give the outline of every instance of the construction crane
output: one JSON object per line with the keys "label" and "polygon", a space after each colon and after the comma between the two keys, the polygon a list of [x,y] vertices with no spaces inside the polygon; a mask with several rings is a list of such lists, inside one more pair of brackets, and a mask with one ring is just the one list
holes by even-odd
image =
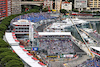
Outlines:
{"label": "construction crane", "polygon": [[84,42],[84,43],[86,47],[90,53],[92,57],[93,59],[94,57],[92,53],[91,53],[89,48],[86,42],[80,33],[78,29],[74,23],[71,19],[69,15],[69,18],[74,26],[75,26],[76,29],[79,34]]}

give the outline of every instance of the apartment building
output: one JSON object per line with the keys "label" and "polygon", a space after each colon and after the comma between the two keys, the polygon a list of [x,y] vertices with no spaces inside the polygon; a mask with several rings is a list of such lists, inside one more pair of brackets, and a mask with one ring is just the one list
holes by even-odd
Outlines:
{"label": "apartment building", "polygon": [[6,17],[11,15],[11,0],[0,0],[0,18]]}
{"label": "apartment building", "polygon": [[91,9],[89,10],[96,11],[100,11],[100,0],[88,0],[88,7]]}

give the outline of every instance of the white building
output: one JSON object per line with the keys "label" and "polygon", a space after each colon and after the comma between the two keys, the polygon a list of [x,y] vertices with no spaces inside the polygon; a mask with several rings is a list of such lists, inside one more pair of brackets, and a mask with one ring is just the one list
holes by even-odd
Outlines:
{"label": "white building", "polygon": [[87,0],[74,0],[74,8],[79,10],[80,11],[86,10],[87,8]]}
{"label": "white building", "polygon": [[[21,19],[19,20],[18,21],[13,23],[14,29],[13,30],[15,33],[17,37],[18,38],[22,37],[27,38],[28,38],[29,34],[29,28],[31,24],[33,26],[34,23],[30,22],[29,21],[24,19]],[[17,35],[18,35],[19,36],[17,36]]]}
{"label": "white building", "polygon": [[72,2],[68,2],[64,1],[63,3],[62,1],[61,9],[63,9],[68,10],[66,11],[72,10]]}

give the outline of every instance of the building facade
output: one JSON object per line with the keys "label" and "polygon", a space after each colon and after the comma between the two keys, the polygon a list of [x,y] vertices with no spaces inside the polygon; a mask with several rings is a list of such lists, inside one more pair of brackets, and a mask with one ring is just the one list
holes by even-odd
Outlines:
{"label": "building facade", "polygon": [[[18,20],[18,21],[13,23],[13,27],[14,27],[13,31],[14,31],[17,37],[18,38],[22,37],[27,38],[28,38],[28,37],[30,33],[30,28],[28,27],[33,26],[34,23],[30,22],[29,24],[29,21],[24,19],[22,19]],[[32,31],[31,30],[31,32],[32,32]]]}
{"label": "building facade", "polygon": [[68,10],[66,11],[72,10],[72,2],[65,2],[67,1],[63,2],[62,3],[61,9],[63,9]]}
{"label": "building facade", "polygon": [[12,11],[11,9],[12,1],[10,0],[8,0],[8,5],[7,3],[8,8],[7,6],[8,10],[8,16],[10,16]]}
{"label": "building facade", "polygon": [[12,8],[11,6],[12,10],[12,14],[20,14],[21,12],[21,0],[12,0]]}
{"label": "building facade", "polygon": [[0,18],[6,17],[11,15],[12,14],[17,14],[21,13],[21,0],[0,0]]}
{"label": "building facade", "polygon": [[52,10],[53,6],[53,1],[44,1],[43,9],[44,8],[48,7],[47,8],[51,10]]}
{"label": "building facade", "polygon": [[80,11],[86,10],[87,8],[87,0],[74,0],[74,8],[79,10]]}
{"label": "building facade", "polygon": [[55,9],[58,13],[59,12],[61,8],[61,4],[62,0],[55,0]]}
{"label": "building facade", "polygon": [[0,0],[0,18],[6,17],[11,15],[11,0]]}
{"label": "building facade", "polygon": [[91,9],[89,10],[96,11],[100,11],[100,0],[89,0],[88,3],[88,7]]}

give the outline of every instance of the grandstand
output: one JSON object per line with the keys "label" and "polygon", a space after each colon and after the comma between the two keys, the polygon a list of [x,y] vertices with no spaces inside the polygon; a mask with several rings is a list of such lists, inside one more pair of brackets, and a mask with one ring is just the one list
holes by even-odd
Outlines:
{"label": "grandstand", "polygon": [[39,48],[39,50],[44,50],[48,53],[46,53],[47,57],[48,55],[52,56],[50,55],[57,55],[55,56],[62,54],[67,55],[65,54],[70,54],[70,53],[74,55],[75,53],[74,47],[72,42],[71,39],[71,33],[69,32],[38,32],[38,37],[36,37],[37,41],[38,39],[39,45],[37,45]]}
{"label": "grandstand", "polygon": [[59,40],[55,39],[53,40],[40,40],[40,43],[39,48],[42,50],[43,49],[47,50],[49,56],[50,55],[54,55],[62,53],[62,54],[66,53],[67,54],[74,53],[74,49],[72,45],[72,44],[69,39],[63,40],[61,40],[57,39]]}
{"label": "grandstand", "polygon": [[12,19],[11,23],[15,22],[20,19],[25,19],[30,20],[30,21],[35,23],[40,21],[43,20],[52,19],[57,17],[50,16],[48,13],[42,13],[44,12],[40,13],[32,13],[21,15],[13,19]]}

